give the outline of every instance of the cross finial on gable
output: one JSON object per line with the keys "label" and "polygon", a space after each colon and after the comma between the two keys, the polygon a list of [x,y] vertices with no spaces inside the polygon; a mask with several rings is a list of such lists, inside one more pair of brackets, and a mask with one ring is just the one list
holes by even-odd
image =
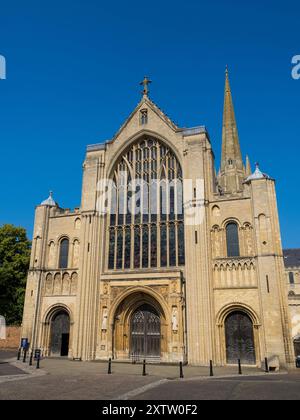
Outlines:
{"label": "cross finial on gable", "polygon": [[153,83],[152,82],[149,78],[145,76],[143,81],[140,83],[144,88],[142,92],[144,96],[148,96],[149,94],[149,84]]}

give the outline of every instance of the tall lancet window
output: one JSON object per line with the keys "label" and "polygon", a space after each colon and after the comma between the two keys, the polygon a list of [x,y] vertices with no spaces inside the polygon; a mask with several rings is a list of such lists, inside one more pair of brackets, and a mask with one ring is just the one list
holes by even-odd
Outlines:
{"label": "tall lancet window", "polygon": [[238,257],[240,256],[239,237],[238,231],[238,227],[237,223],[233,222],[227,224],[226,229],[227,250],[227,256],[230,257]]}
{"label": "tall lancet window", "polygon": [[183,198],[182,173],[180,164],[172,150],[156,139],[150,138],[143,138],[128,149],[118,160],[113,172],[113,185],[111,193],[111,201],[108,233],[107,231],[108,249],[108,270],[130,270],[157,268],[165,268],[185,265]]}
{"label": "tall lancet window", "polygon": [[64,269],[68,268],[69,247],[69,240],[66,238],[60,242],[59,267],[60,269]]}
{"label": "tall lancet window", "polygon": [[294,285],[295,283],[294,273],[293,272],[289,272],[289,281],[290,285]]}

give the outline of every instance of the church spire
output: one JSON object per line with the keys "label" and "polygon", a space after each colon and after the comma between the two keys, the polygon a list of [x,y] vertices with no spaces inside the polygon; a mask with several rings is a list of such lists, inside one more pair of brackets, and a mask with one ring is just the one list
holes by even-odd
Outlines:
{"label": "church spire", "polygon": [[228,67],[226,67],[225,78],[224,106],[223,115],[222,144],[222,150],[220,182],[226,192],[236,193],[242,189],[242,182],[245,176],[245,172],[241,152],[237,127],[229,79],[229,74]]}
{"label": "church spire", "polygon": [[229,74],[228,67],[226,67],[225,80],[224,106],[223,115],[223,122],[222,145],[222,159],[221,170],[225,170],[226,166],[227,166],[229,161],[234,161],[239,169],[242,169],[243,165],[239,141],[237,126],[235,116],[233,103],[229,79]]}
{"label": "church spire", "polygon": [[246,175],[247,177],[251,175],[252,173],[251,165],[250,160],[248,154],[246,157]]}

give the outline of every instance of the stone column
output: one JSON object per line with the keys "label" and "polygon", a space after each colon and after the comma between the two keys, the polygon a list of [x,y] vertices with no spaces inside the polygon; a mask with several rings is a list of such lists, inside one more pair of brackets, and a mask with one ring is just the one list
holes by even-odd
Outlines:
{"label": "stone column", "polygon": [[[209,234],[210,236],[210,230],[207,222],[208,212],[206,200],[212,188],[210,184],[212,178],[209,172],[211,168],[210,159],[211,159],[210,146],[208,139],[205,134],[199,135],[189,136],[186,140],[187,147],[184,162],[184,178],[193,180],[193,187],[192,196],[187,197],[185,189],[184,195],[185,217],[186,273],[186,299],[187,311],[188,363],[195,365],[208,365],[210,359],[214,358],[213,329],[213,312],[212,275],[212,268]],[[187,217],[188,212],[194,212],[194,216]],[[200,180],[197,185],[197,180]]]}

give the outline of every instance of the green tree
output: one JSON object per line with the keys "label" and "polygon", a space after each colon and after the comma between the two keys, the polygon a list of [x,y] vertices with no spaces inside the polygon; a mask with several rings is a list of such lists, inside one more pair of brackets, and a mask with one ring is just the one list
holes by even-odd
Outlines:
{"label": "green tree", "polygon": [[31,244],[27,237],[25,229],[8,224],[6,224],[0,227],[0,315],[4,316],[8,325],[16,324],[20,324],[22,320],[26,283],[26,279],[30,261],[30,252]]}

